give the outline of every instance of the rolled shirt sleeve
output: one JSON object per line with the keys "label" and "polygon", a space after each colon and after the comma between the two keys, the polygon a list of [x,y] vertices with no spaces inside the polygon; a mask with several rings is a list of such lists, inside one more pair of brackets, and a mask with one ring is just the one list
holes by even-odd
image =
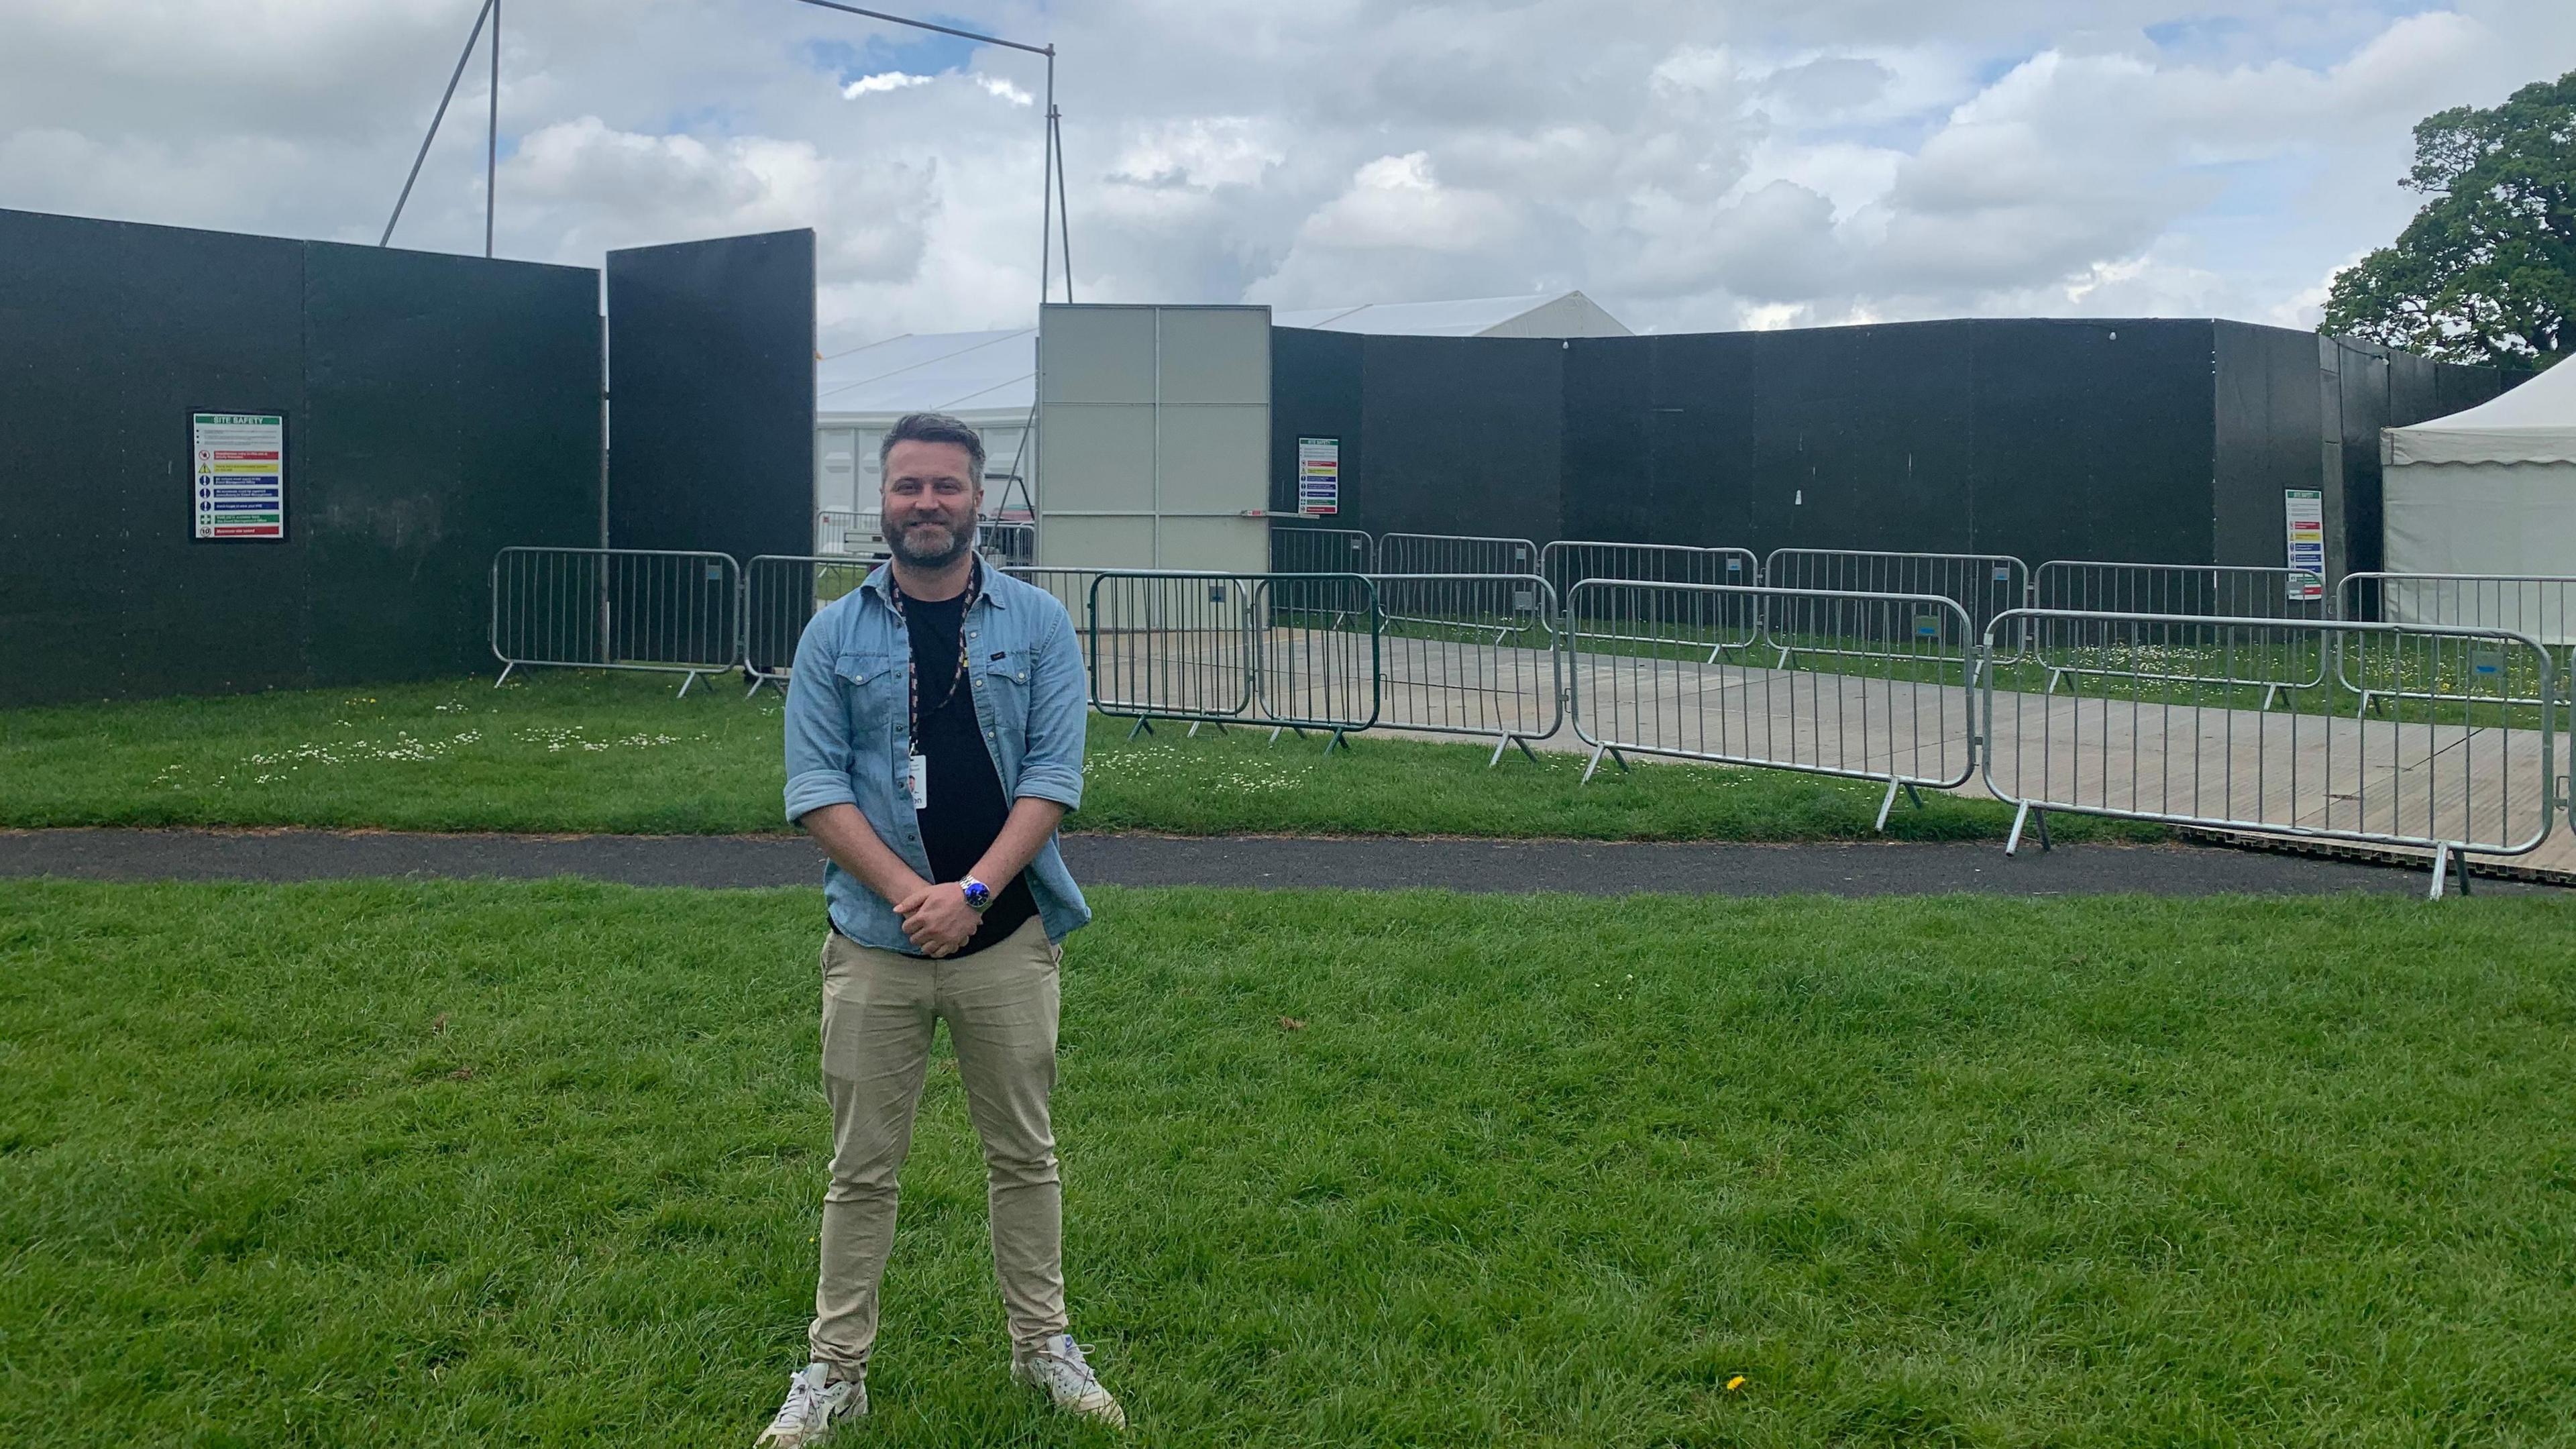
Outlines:
{"label": "rolled shirt sleeve", "polygon": [[1042,606],[1052,615],[1032,656],[1028,734],[1014,795],[1049,800],[1075,811],[1081,804],[1087,729],[1088,685],[1081,645],[1068,615],[1060,602],[1046,597]]}
{"label": "rolled shirt sleeve", "polygon": [[792,822],[825,805],[857,803],[851,779],[852,733],[846,701],[834,671],[838,610],[824,610],[807,623],[796,651],[784,709],[785,815]]}

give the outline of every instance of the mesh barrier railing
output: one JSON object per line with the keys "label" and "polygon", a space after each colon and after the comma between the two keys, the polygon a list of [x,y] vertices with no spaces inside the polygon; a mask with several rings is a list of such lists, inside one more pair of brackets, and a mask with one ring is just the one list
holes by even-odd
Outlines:
{"label": "mesh barrier railing", "polygon": [[[1994,796],[2018,807],[2007,851],[2017,850],[2030,818],[2055,810],[2432,851],[2435,896],[2460,853],[2526,854],[2547,838],[2558,792],[2554,731],[2559,681],[2546,649],[2527,636],[2496,630],[2331,621],[2203,618],[2027,609],[1996,617],[1989,637],[2014,632],[2043,654],[2085,650],[2098,666],[2068,677],[2066,693],[1999,690],[1990,671],[1983,699],[1986,784]],[[2384,681],[2395,708],[2384,715],[2250,709],[2252,686],[2176,676],[2165,665],[2171,657],[2294,657],[2342,659],[2362,677]],[[2515,679],[2533,681],[2532,698],[2516,698]]]}
{"label": "mesh barrier railing", "polygon": [[1105,570],[1093,577],[1084,621],[1095,708],[1106,715],[1136,719],[1139,733],[1157,719],[1223,724],[1250,723],[1329,732],[1328,750],[1346,734],[1376,725],[1379,712],[1378,610],[1368,579],[1356,574],[1269,575]]}
{"label": "mesh barrier railing", "polygon": [[1374,569],[1374,540],[1366,531],[1351,529],[1274,525],[1269,532],[1270,571],[1276,573],[1368,573]]}
{"label": "mesh barrier railing", "polygon": [[[1785,548],[1775,550],[1765,559],[1761,581],[1766,587],[1882,594],[1931,595],[1952,600],[1982,633],[1993,617],[2028,604],[2029,569],[2020,559],[2008,555],[1889,552]],[[1770,620],[1765,622],[1764,643],[1776,651],[1784,666],[1794,651],[1819,652]],[[1999,639],[1993,653],[1998,663],[2017,662],[2024,649],[2020,639]],[[1866,648],[1850,652],[1860,657],[1873,657]]]}
{"label": "mesh barrier railing", "polygon": [[[1595,541],[1559,540],[1542,546],[1540,571],[1562,599],[1572,601],[1574,585],[1589,580],[1746,586],[1762,583],[1757,556],[1745,549]],[[1718,650],[1751,647],[1760,635],[1759,596],[1721,593],[1701,596],[1701,607],[1709,613],[1712,658]]]}
{"label": "mesh barrier railing", "polygon": [[[2339,615],[2352,620],[2497,629],[2532,639],[2548,657],[2554,677],[2564,683],[2576,667],[2576,576],[2365,572],[2347,575],[2340,583]],[[2482,690],[2498,689],[2520,703],[2537,703],[2539,679],[2513,672],[2513,665],[2529,663],[2522,655],[2503,660],[2503,678],[2402,680],[2374,674],[2361,659],[2338,658],[2338,681],[2365,712],[2383,699],[2407,697],[2408,688],[2428,689],[2432,699],[2477,698]]]}
{"label": "mesh barrier railing", "polygon": [[[2317,574],[2286,568],[2052,560],[2033,571],[2031,606],[2044,610],[2130,615],[2274,619],[2310,623],[2330,617],[2329,599]],[[2256,652],[2141,654],[2125,642],[2129,631],[2107,624],[2077,646],[2058,638],[2025,655],[2046,672],[2046,689],[2053,692],[2066,675],[2145,667],[2175,681],[2250,686],[2263,690],[2261,708],[2270,708],[2282,691],[2315,689],[2323,684],[2328,663],[2322,651],[2290,634],[2266,640],[2232,639],[2230,643],[2264,645]]]}
{"label": "mesh barrier railing", "polygon": [[1387,617],[1378,647],[1382,677],[1380,722],[1387,727],[1494,738],[1494,764],[1509,747],[1553,736],[1562,721],[1562,656],[1557,647],[1555,591],[1539,575],[1379,575],[1371,577],[1379,607]]}
{"label": "mesh barrier railing", "polygon": [[699,676],[732,670],[740,660],[741,568],[731,556],[713,552],[514,546],[499,550],[490,568],[490,646],[504,668],[495,687],[519,667],[573,667],[683,674],[683,696]]}
{"label": "mesh barrier railing", "polygon": [[[1589,580],[1573,585],[1566,607],[1570,717],[1579,738],[1593,749],[1587,781],[1605,757],[1625,767],[1624,755],[1633,753],[1887,781],[1877,821],[1882,830],[1899,788],[1953,788],[1971,778],[1975,765],[1971,676],[1979,638],[1965,610],[1942,596]],[[1796,658],[1825,658],[1833,667],[1803,668],[1713,654],[1710,622],[1735,612],[1710,606],[1712,594],[1740,596],[1781,630],[1810,644]]]}
{"label": "mesh barrier railing", "polygon": [[847,556],[819,555],[792,556],[766,555],[752,557],[744,566],[742,665],[755,694],[763,684],[788,680],[803,631],[818,610],[860,587],[875,566],[872,560]]}

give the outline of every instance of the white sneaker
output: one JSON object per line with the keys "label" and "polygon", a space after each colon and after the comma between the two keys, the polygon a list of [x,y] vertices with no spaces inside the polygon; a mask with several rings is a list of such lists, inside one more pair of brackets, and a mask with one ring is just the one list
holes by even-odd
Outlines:
{"label": "white sneaker", "polygon": [[770,1423],[755,1440],[754,1449],[802,1449],[822,1443],[840,1420],[864,1415],[868,1410],[863,1380],[831,1380],[829,1365],[816,1361],[792,1376],[786,1400]]}
{"label": "white sneaker", "polygon": [[1014,1380],[1043,1390],[1058,1408],[1098,1420],[1114,1428],[1125,1428],[1126,1418],[1119,1404],[1100,1384],[1084,1357],[1085,1350],[1068,1333],[1049,1338],[1033,1355],[1015,1359],[1011,1372]]}

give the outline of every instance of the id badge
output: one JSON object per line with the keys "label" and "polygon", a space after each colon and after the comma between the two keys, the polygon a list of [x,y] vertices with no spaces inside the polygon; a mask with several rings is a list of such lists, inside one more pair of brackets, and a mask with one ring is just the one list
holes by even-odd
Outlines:
{"label": "id badge", "polygon": [[912,805],[917,811],[926,809],[928,802],[927,755],[915,753],[909,756],[908,768]]}

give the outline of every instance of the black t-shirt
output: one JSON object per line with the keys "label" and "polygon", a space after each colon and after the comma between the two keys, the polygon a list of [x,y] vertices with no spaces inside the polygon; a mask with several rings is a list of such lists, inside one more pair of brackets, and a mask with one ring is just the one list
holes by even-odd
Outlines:
{"label": "black t-shirt", "polygon": [[[954,882],[967,875],[1000,833],[1011,808],[976,714],[971,683],[958,672],[964,594],[942,601],[903,600],[921,717],[915,748],[927,757],[928,804],[916,814],[935,881]],[[1024,872],[998,891],[975,934],[955,955],[965,956],[1004,939],[1038,913]]]}

